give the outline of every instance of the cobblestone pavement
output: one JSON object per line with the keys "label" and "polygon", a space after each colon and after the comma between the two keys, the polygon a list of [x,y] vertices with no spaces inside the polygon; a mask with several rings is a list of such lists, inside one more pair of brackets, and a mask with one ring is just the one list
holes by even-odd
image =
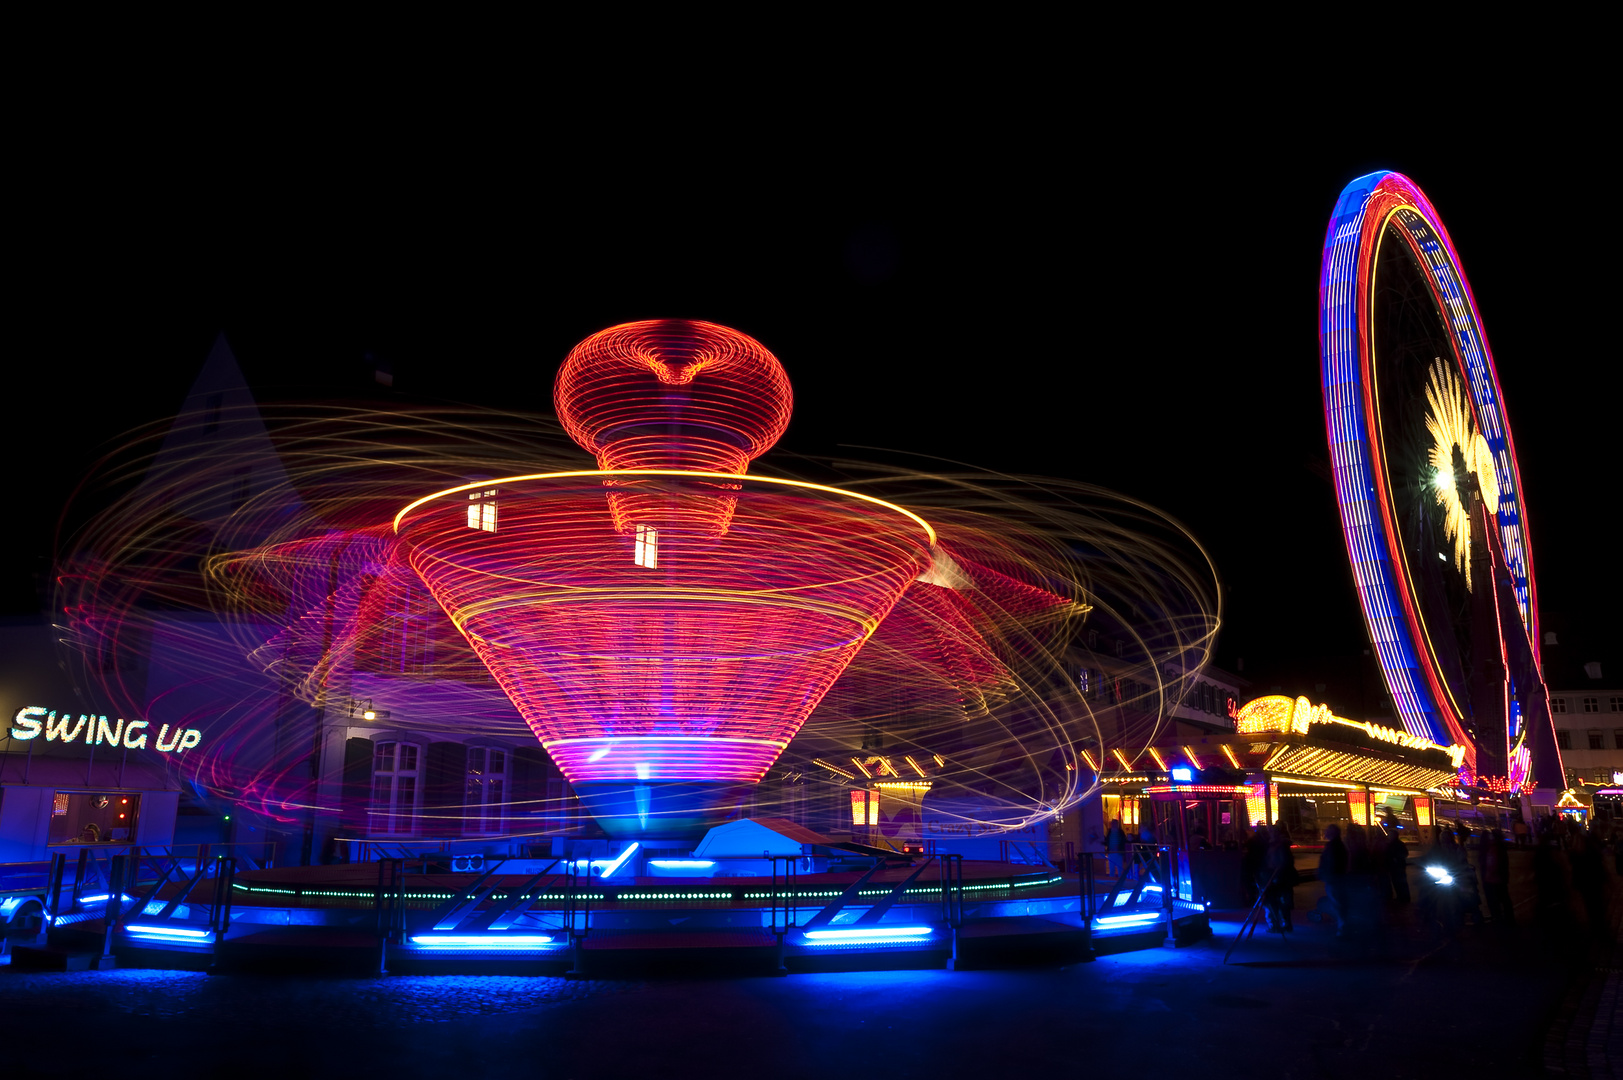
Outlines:
{"label": "cobblestone pavement", "polygon": [[1614,902],[1611,942],[1584,950],[1571,981],[1552,1012],[1543,1047],[1543,1064],[1547,1075],[1578,1078],[1582,1080],[1606,1080],[1623,1074],[1623,963],[1623,906]]}
{"label": "cobblestone pavement", "polygon": [[1470,926],[1456,944],[1438,948],[1400,919],[1381,936],[1360,942],[1337,941],[1330,926],[1301,919],[1289,939],[1259,934],[1222,961],[1239,923],[1218,920],[1216,937],[1188,948],[1127,953],[1069,967],[979,972],[917,971],[737,978],[565,982],[555,978],[394,976],[380,979],[226,975],[131,970],[58,974],[0,970],[0,1003],[12,1017],[0,1059],[6,1078],[60,1076],[287,1078],[465,1076],[589,1078],[713,1076],[760,1070],[779,1078],[835,1078],[858,1072],[892,1078],[1130,1076],[1186,1073],[1251,1080],[1397,1080],[1446,1076],[1600,1076],[1619,1055],[1608,1042],[1617,1020],[1618,975],[1574,981],[1574,956],[1527,927],[1514,934]]}
{"label": "cobblestone pavement", "polygon": [[573,982],[557,978],[482,976],[397,976],[377,979],[216,977],[197,972],[128,969],[65,973],[8,972],[0,981],[0,1009],[72,1016],[116,1014],[133,1019],[207,1026],[244,1027],[267,1007],[292,1006],[305,1030],[380,1031],[522,1012],[596,996],[634,992],[639,984],[630,982]]}

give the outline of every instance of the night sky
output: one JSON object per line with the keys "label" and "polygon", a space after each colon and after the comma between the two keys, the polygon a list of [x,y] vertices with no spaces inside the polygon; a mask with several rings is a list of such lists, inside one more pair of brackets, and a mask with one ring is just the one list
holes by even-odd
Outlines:
{"label": "night sky", "polygon": [[[1227,593],[1218,662],[1268,691],[1276,684],[1355,711],[1375,708],[1363,633],[1329,478],[1317,365],[1317,280],[1326,220],[1344,183],[1378,167],[1405,171],[1427,192],[1452,234],[1484,316],[1521,458],[1543,613],[1562,645],[1546,652],[1553,684],[1572,686],[1584,660],[1607,660],[1609,686],[1623,683],[1619,642],[1617,355],[1609,336],[1614,184],[1601,141],[1572,137],[1588,120],[1518,118],[1467,152],[1422,131],[1332,137],[1282,122],[1211,115],[1102,128],[1079,114],[1044,130],[991,110],[849,133],[824,123],[747,150],[740,130],[626,138],[552,149],[537,130],[486,139],[444,131],[410,140],[358,134],[312,147],[212,134],[105,160],[106,173],[40,186],[43,228],[23,251],[34,272],[12,317],[37,323],[35,354],[13,368],[12,480],[21,506],[7,535],[0,598],[8,614],[36,612],[59,509],[88,464],[125,429],[175,411],[222,329],[260,400],[455,401],[548,411],[555,367],[576,340],[617,321],[666,316],[712,319],[756,336],[786,364],[798,401],[784,448],[815,456],[849,444],[917,451],[1010,471],[1081,478],[1157,504],[1184,520],[1215,556]],[[394,372],[392,390],[371,378],[380,363]]]}

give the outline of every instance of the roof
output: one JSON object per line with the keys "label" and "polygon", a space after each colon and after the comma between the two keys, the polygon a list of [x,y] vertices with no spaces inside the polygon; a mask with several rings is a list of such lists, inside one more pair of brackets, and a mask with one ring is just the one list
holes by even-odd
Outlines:
{"label": "roof", "polygon": [[713,827],[694,850],[695,856],[730,856],[801,855],[805,844],[829,845],[831,841],[789,820],[768,818],[764,819],[739,819]]}
{"label": "roof", "polygon": [[163,763],[138,754],[121,755],[110,753],[99,755],[92,761],[88,756],[72,757],[35,754],[31,760],[23,753],[12,752],[0,758],[0,784],[11,786],[48,787],[62,790],[131,791],[153,791],[178,790],[179,784],[168,777]]}

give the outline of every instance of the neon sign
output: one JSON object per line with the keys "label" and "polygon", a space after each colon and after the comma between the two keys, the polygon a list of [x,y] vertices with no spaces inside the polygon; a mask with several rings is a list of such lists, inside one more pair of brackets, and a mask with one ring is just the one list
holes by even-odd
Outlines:
{"label": "neon sign", "polygon": [[1437,749],[1447,753],[1455,768],[1459,767],[1465,755],[1465,747],[1458,745],[1444,746],[1393,728],[1371,723],[1351,720],[1334,715],[1327,705],[1312,705],[1306,697],[1291,698],[1281,695],[1271,695],[1255,699],[1241,708],[1235,719],[1235,729],[1238,734],[1286,733],[1307,734],[1312,724],[1332,723],[1360,729],[1373,739],[1413,749]]}
{"label": "neon sign", "polygon": [[[106,715],[79,714],[75,722],[72,711],[59,712],[36,706],[28,706],[18,710],[9,733],[11,738],[20,741],[33,740],[43,733],[47,742],[73,743],[83,734],[85,744],[93,746],[102,745],[132,749],[147,749],[149,736],[149,722],[145,720],[126,721],[120,717],[110,724]],[[164,753],[179,753],[199,745],[203,734],[200,730],[176,727],[171,737],[169,724],[163,724],[155,735],[154,749]]]}

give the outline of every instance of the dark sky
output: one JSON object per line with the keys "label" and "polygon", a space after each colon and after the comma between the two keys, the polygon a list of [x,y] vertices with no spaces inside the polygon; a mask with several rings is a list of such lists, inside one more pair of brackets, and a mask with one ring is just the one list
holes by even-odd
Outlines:
{"label": "dark sky", "polygon": [[1229,110],[1104,124],[1062,110],[1017,121],[994,110],[866,125],[859,136],[823,122],[789,134],[688,129],[554,146],[539,127],[487,139],[444,131],[402,139],[337,133],[307,147],[223,129],[107,157],[97,178],[39,178],[45,228],[24,249],[34,271],[17,314],[40,325],[15,389],[29,405],[13,430],[11,463],[24,508],[8,534],[0,593],[9,612],[33,611],[58,509],[103,440],[176,408],[221,329],[262,400],[390,397],[370,380],[369,350],[393,367],[397,396],[547,409],[556,364],[576,340],[612,322],[669,315],[714,320],[754,335],[782,358],[797,391],[796,418],[782,446],[814,455],[844,443],[913,450],[1003,469],[1086,479],[1156,503],[1178,516],[1210,547],[1230,592],[1219,661],[1260,683],[1310,693],[1320,681],[1357,710],[1363,632],[1329,481],[1317,363],[1317,279],[1326,220],[1344,183],[1379,166],[1406,172],[1426,190],[1452,234],[1484,315],[1522,462],[1543,612],[1562,635],[1558,664],[1619,655],[1617,355],[1609,337],[1614,183],[1588,115],[1511,117],[1462,142],[1429,130],[1371,127],[1341,136],[1229,103]]}

